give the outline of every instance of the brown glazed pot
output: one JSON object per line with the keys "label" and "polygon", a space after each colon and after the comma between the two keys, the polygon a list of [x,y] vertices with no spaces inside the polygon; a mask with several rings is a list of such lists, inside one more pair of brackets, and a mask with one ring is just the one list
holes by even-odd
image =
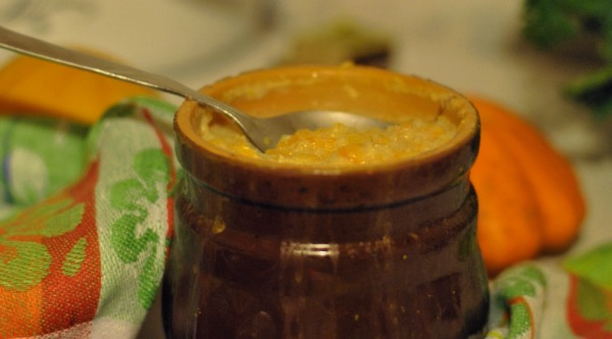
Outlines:
{"label": "brown glazed pot", "polygon": [[477,200],[467,176],[478,150],[479,128],[477,112],[465,98],[450,89],[423,79],[365,67],[313,67],[281,68],[251,72],[217,82],[203,91],[253,115],[265,116],[312,108],[351,111],[390,120],[408,114],[431,119],[442,113],[458,126],[457,136],[448,144],[434,151],[403,161],[339,170],[292,166],[241,158],[207,144],[197,136],[202,110],[193,102],[186,101],[176,114],[177,154],[185,173],[176,197],[176,233],[164,286],[164,317],[167,334],[172,338],[460,338],[482,335],[486,323],[488,304],[487,278],[476,240]]}

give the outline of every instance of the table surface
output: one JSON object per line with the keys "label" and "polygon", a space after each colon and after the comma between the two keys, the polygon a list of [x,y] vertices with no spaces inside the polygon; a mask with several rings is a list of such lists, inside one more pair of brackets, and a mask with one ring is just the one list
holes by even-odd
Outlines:
{"label": "table surface", "polygon": [[[255,16],[251,6],[236,0],[232,8],[220,6],[220,0],[184,0],[173,2],[161,0],[104,1],[84,0],[46,0],[48,9],[35,9],[35,0],[19,0],[33,3],[33,10],[20,16],[7,17],[17,1],[9,0],[0,4],[0,18],[8,27],[59,43],[88,46],[104,50],[143,68],[173,77],[193,87],[198,87],[222,77],[250,69],[271,66],[282,55],[292,34],[338,17],[350,17],[365,25],[388,33],[394,41],[391,69],[399,72],[419,75],[445,84],[465,93],[472,93],[496,100],[519,112],[538,126],[558,149],[568,156],[575,166],[587,201],[588,212],[579,240],[568,252],[576,253],[603,242],[612,240],[612,228],[605,225],[612,217],[609,201],[612,197],[612,118],[597,120],[585,109],[562,98],[559,89],[568,80],[595,67],[594,63],[585,59],[555,56],[539,51],[525,43],[520,36],[522,1],[452,0],[411,1],[391,0],[368,1],[364,0],[328,0],[288,1],[262,0],[267,6],[276,6],[275,24],[265,30],[258,23],[262,17],[270,18],[270,12],[259,9]],[[139,338],[162,338],[159,299],[145,322]],[[0,59],[11,57],[11,53],[1,52]],[[167,97],[178,104],[178,99]]]}

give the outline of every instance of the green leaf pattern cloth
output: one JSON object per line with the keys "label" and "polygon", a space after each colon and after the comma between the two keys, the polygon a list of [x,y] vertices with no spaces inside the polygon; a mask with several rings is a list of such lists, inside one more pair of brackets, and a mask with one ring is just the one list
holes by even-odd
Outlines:
{"label": "green leaf pattern cloth", "polygon": [[50,119],[3,116],[0,120],[0,159],[2,163],[0,174],[0,338],[130,338],[136,336],[160,286],[172,230],[173,203],[170,196],[176,169],[173,153],[172,120],[175,107],[154,99],[134,98],[111,107],[101,121],[91,128]]}

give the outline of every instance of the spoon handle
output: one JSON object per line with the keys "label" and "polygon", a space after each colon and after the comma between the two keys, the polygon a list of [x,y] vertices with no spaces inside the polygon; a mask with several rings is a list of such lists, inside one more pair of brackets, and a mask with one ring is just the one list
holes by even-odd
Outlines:
{"label": "spoon handle", "polygon": [[176,81],[163,76],[144,71],[128,66],[78,52],[12,31],[0,26],[0,47],[19,53],[96,73],[121,80],[138,84],[147,87],[195,100],[218,111],[227,115],[242,126],[244,120],[241,114],[231,107],[213,98],[203,95]]}

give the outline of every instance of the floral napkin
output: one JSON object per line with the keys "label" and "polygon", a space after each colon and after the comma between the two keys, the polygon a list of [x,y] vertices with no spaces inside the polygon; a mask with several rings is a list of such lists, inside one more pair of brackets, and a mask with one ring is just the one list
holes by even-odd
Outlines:
{"label": "floral napkin", "polygon": [[489,319],[489,330],[487,339],[500,338],[544,338],[548,339],[577,338],[588,338],[599,339],[612,338],[612,241],[578,256],[567,258],[561,261],[555,260],[544,260],[526,263],[506,270],[491,283],[491,303]]}
{"label": "floral napkin", "polygon": [[0,191],[2,218],[0,225],[0,338],[24,337],[39,338],[126,338],[135,337],[160,285],[172,231],[173,203],[168,193],[174,183],[176,168],[173,156],[172,121],[173,107],[162,102],[141,98],[124,102],[108,110],[104,119],[89,130],[60,121],[3,117],[0,121],[0,157],[2,164]]}

